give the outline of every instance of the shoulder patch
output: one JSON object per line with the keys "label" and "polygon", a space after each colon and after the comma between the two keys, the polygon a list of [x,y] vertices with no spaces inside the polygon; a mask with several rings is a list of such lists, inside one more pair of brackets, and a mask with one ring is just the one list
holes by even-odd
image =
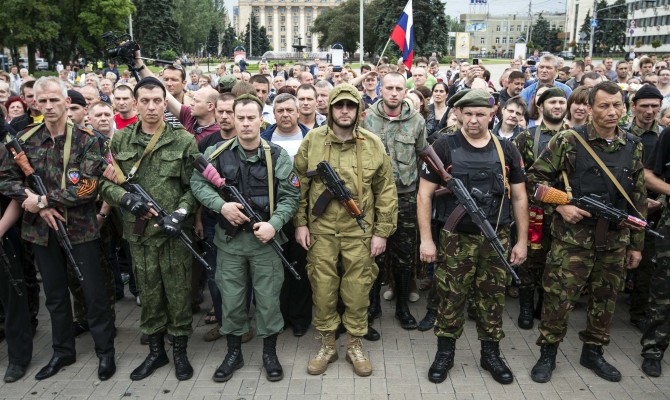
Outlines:
{"label": "shoulder patch", "polygon": [[90,136],[95,136],[94,132],[86,127],[82,126],[79,126],[79,129],[83,132],[89,135]]}
{"label": "shoulder patch", "polygon": [[298,178],[295,172],[293,171],[292,170],[288,177],[289,184],[290,184],[295,187],[298,188],[300,187],[300,183]]}

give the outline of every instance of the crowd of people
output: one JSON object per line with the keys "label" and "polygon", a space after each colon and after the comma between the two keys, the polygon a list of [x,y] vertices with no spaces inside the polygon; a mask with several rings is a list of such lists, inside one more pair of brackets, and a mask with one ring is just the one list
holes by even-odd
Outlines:
{"label": "crowd of people", "polygon": [[[38,326],[39,294],[42,285],[51,323],[53,356],[34,378],[45,380],[76,361],[75,337],[90,331],[99,360],[98,377],[105,381],[116,374],[114,303],[124,297],[124,270],[141,313],[140,330],[149,353],[129,378],[141,381],[169,363],[165,341],[171,342],[176,379],[189,380],[194,374],[187,352],[189,340],[226,340],[227,352],[212,380],[227,382],[244,363],[242,345],[256,336],[262,340],[262,362],[269,382],[284,379],[276,337],[290,328],[294,336],[304,336],[313,325],[320,341],[306,367],[309,374],[322,375],[338,357],[338,337],[346,333],[346,358],[358,376],[371,376],[373,368],[363,343],[381,339],[372,325],[382,315],[381,298],[395,301],[395,317],[403,329],[434,330],[438,347],[428,372],[429,381],[443,383],[454,364],[457,344],[467,317],[475,320],[481,347],[481,367],[502,385],[515,380],[500,350],[505,302],[519,298],[518,327],[529,330],[539,321],[540,358],[529,373],[534,382],[550,382],[570,314],[581,296],[588,296],[586,328],[578,334],[583,343],[580,364],[607,381],[621,381],[621,373],[603,357],[619,292],[630,291],[630,321],[641,333],[641,369],[650,377],[661,376],[661,360],[668,345],[670,246],[670,128],[670,57],[643,56],[615,62],[610,57],[595,65],[589,56],[568,66],[552,54],[512,60],[496,83],[479,59],[440,65],[436,55],[417,58],[411,69],[382,57],[378,65],[362,65],[360,71],[317,60],[288,66],[261,61],[253,74],[246,63],[217,65],[213,74],[205,74],[197,63],[188,71],[178,62],[153,72],[136,52],[135,76],[110,62],[107,68],[79,75],[73,68],[63,68],[57,77],[32,78],[14,68],[0,75],[1,138],[7,145],[0,150],[0,233],[2,249],[0,288],[9,361],[4,382],[22,380],[32,357],[32,338]],[[190,338],[205,286],[213,302],[205,321],[215,326],[201,339]],[[419,290],[427,290],[426,314],[417,320],[408,306],[420,298]],[[595,203],[610,210],[608,214],[583,205]]]}

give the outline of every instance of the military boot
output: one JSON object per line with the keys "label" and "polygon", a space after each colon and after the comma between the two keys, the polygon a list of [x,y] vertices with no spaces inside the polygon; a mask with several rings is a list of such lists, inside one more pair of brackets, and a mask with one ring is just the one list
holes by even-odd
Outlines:
{"label": "military boot", "polygon": [[587,344],[583,345],[580,361],[581,365],[594,371],[599,377],[612,382],[617,382],[621,380],[621,374],[615,367],[607,362],[603,357],[603,349],[601,345]]}
{"label": "military boot", "polygon": [[173,359],[175,366],[175,375],[179,381],[190,379],[193,375],[193,369],[187,357],[187,350],[188,336],[174,336],[173,355]]}
{"label": "military boot", "polygon": [[370,304],[368,308],[368,322],[371,323],[382,315],[381,303],[380,299],[381,299],[380,293],[381,289],[381,280],[379,276],[373,284],[370,291],[369,296]]}
{"label": "military boot", "polygon": [[263,365],[266,371],[266,376],[269,381],[278,381],[283,379],[283,370],[276,354],[276,350],[277,334],[274,334],[263,339],[263,351],[262,355]]}
{"label": "military boot", "polygon": [[244,362],[241,350],[241,337],[239,336],[228,334],[227,337],[227,344],[228,348],[227,353],[222,363],[215,372],[213,379],[216,382],[225,382],[231,379],[235,370],[242,368],[244,366]]}
{"label": "military boot", "polygon": [[485,370],[490,372],[494,380],[502,384],[509,384],[513,382],[513,374],[500,356],[499,342],[491,341],[481,341],[481,367]]}
{"label": "military boot", "polygon": [[324,373],[328,369],[328,364],[338,360],[337,345],[335,335],[335,331],[318,331],[321,342],[321,346],[317,354],[309,361],[308,368],[308,373],[312,375],[319,375]]}
{"label": "military boot", "polygon": [[412,330],[417,328],[417,323],[415,319],[410,313],[408,303],[409,299],[410,283],[412,272],[411,270],[402,269],[396,275],[396,309],[395,316],[399,321],[402,328],[408,330]]}
{"label": "military boot", "polygon": [[157,369],[168,364],[169,361],[164,346],[164,334],[161,332],[149,336],[149,354],[141,365],[134,370],[133,371],[130,376],[131,380],[141,380],[149,376]]}
{"label": "military boot", "polygon": [[652,377],[660,377],[662,372],[662,365],[661,360],[654,358],[644,358],[644,360],[641,368],[646,375]]}
{"label": "military boot", "polygon": [[353,365],[353,369],[356,374],[363,377],[371,375],[372,371],[372,365],[365,355],[362,346],[362,337],[354,336],[350,333],[348,333],[347,353],[346,360]]}
{"label": "military boot", "polygon": [[448,371],[453,367],[455,354],[455,344],[456,340],[454,338],[444,337],[438,337],[438,349],[433,362],[429,370],[428,377],[431,382],[436,383],[441,383],[446,379]]}
{"label": "military boot", "polygon": [[556,366],[556,358],[558,346],[557,344],[545,344],[541,346],[541,355],[533,368],[532,367],[531,376],[532,380],[539,383],[545,383],[551,381],[552,373]]}
{"label": "military boot", "polygon": [[421,331],[426,331],[431,329],[435,327],[434,326],[436,321],[436,313],[437,313],[435,309],[429,308],[431,309],[428,309],[426,314],[423,319],[419,322],[418,326],[418,330]]}
{"label": "military boot", "polygon": [[533,328],[534,320],[533,311],[534,301],[534,288],[521,288],[519,291],[519,301],[520,309],[518,319],[518,327],[525,330],[529,330]]}
{"label": "military boot", "polygon": [[376,341],[380,340],[381,337],[379,332],[370,325],[368,325],[368,332],[362,337],[366,340],[371,341]]}

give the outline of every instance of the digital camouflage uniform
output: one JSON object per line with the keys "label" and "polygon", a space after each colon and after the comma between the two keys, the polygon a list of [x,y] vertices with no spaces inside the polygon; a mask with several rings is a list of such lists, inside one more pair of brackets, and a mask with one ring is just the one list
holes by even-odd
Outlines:
{"label": "digital camouflage uniform", "polygon": [[[648,317],[650,280],[655,266],[655,237],[646,234],[644,242],[644,248],[642,254],[642,259],[638,267],[633,271],[629,271],[633,276],[633,289],[630,296],[630,320],[633,322],[646,321]],[[644,148],[644,163],[652,153],[661,130],[656,120],[648,131],[637,125],[634,118],[624,129],[638,137],[641,138]],[[650,192],[648,197],[656,199],[656,194]],[[656,220],[658,216],[655,218],[650,215],[650,220]]]}
{"label": "digital camouflage uniform", "polygon": [[[610,229],[605,236],[603,247],[596,247],[595,227],[584,223],[572,224],[565,222],[559,213],[553,212],[551,231],[552,241],[543,278],[543,286],[545,293],[538,345],[553,345],[562,341],[567,330],[568,313],[573,309],[582,289],[589,283],[591,293],[587,310],[587,328],[579,333],[580,338],[586,345],[605,345],[609,343],[609,329],[615,306],[617,293],[621,286],[626,249],[642,251],[644,232],[631,232],[627,229]],[[529,170],[528,192],[532,197],[537,184],[563,187],[562,171],[566,171],[569,180],[575,176],[578,147],[575,130],[570,129],[562,132],[552,138],[545,151]],[[630,147],[633,155],[628,155],[632,161],[627,170],[632,189],[629,195],[637,209],[645,216],[647,207],[642,160],[643,148],[641,143],[634,142]],[[591,124],[586,124],[587,142],[596,152],[619,153],[610,157],[623,157],[628,139],[626,133],[619,129],[614,139],[610,145],[596,133]],[[555,207],[546,204],[547,209],[554,211]],[[628,212],[634,214],[634,210],[627,206]],[[603,172],[601,179],[608,179]]]}
{"label": "digital camouflage uniform", "polygon": [[[218,222],[215,228],[214,244],[217,248],[217,256],[216,283],[221,293],[222,303],[222,318],[220,334],[227,335],[241,336],[250,330],[246,305],[247,282],[251,279],[256,306],[255,311],[257,337],[265,338],[283,331],[284,322],[280,309],[279,297],[284,279],[284,268],[281,260],[269,244],[262,244],[250,229],[245,226],[241,227],[233,237],[228,235]],[[293,217],[298,205],[299,190],[290,157],[286,151],[278,146],[270,144],[274,150],[280,149],[279,156],[273,166],[276,190],[274,199],[275,209],[268,221],[277,232],[276,238],[281,245],[287,240],[281,228]],[[221,210],[226,201],[199,172],[194,171],[191,180],[191,185],[198,200],[210,210]],[[263,145],[259,146],[255,154],[248,156],[235,137],[232,143],[224,152],[231,152],[246,163],[261,164],[261,169],[266,169],[264,150]],[[210,146],[204,154],[207,159],[219,146]],[[211,162],[219,168],[218,158]],[[243,191],[242,185],[238,183],[238,190]],[[267,189],[267,178],[264,183]]]}
{"label": "digital camouflage uniform", "polygon": [[[178,238],[169,238],[160,227],[155,227],[157,220],[153,219],[146,224],[143,234],[134,234],[135,216],[129,212],[123,212],[124,238],[129,242],[138,289],[142,297],[141,332],[150,336],[166,331],[175,336],[186,336],[192,333],[192,313],[190,304],[192,255]],[[189,214],[195,212],[196,202],[191,191],[190,182],[193,161],[198,152],[194,137],[185,130],[165,124],[165,129],[152,152],[144,157],[136,174],[130,182],[139,184],[168,214],[183,207]],[[116,132],[112,139],[110,149],[121,170],[126,175],[144,151],[152,136],[142,132],[142,125],[140,121]],[[113,207],[119,207],[121,199],[127,190],[103,178],[100,190],[104,200]],[[191,218],[187,218],[182,226],[183,232],[190,232]]]}
{"label": "digital camouflage uniform", "polygon": [[[47,191],[47,202],[49,206],[59,209],[66,220],[65,224],[72,247],[72,253],[80,268],[83,278],[81,282],[87,309],[87,317],[95,345],[96,354],[100,357],[114,355],[113,339],[114,328],[107,297],[100,290],[104,285],[104,278],[97,261],[99,257],[99,234],[95,217],[97,213],[95,202],[98,192],[98,180],[101,173],[101,154],[99,144],[92,132],[76,126],[72,128],[72,141],[68,164],[64,170],[63,161],[66,134],[52,139],[43,123],[29,139],[23,138],[25,131],[17,136],[26,140],[22,145],[31,165],[42,179]],[[51,231],[46,222],[36,214],[24,212],[21,233],[23,239],[31,244],[42,276],[46,299],[45,304],[51,315],[54,356],[75,356],[75,343],[72,327],[72,311],[67,285],[67,271],[70,267],[65,259],[55,233]],[[24,190],[29,186],[15,161],[7,155],[4,146],[0,152],[0,192],[21,202],[26,198]],[[62,178],[65,174],[65,188],[61,189]]]}
{"label": "digital camouflage uniform", "polygon": [[[552,220],[551,208],[547,207],[543,207],[542,237],[540,243],[532,243],[529,236],[528,258],[518,269],[518,274],[521,281],[519,288],[521,290],[527,289],[532,290],[541,285],[541,281],[546,262],[547,254],[551,244],[551,218]],[[535,136],[536,128],[534,127],[523,131],[512,141],[517,147],[524,163],[524,167],[528,170],[543,151],[546,144],[541,138],[540,142],[537,147],[537,156],[535,153]],[[567,128],[564,123],[558,131],[552,131],[546,128],[546,124],[542,123],[539,128],[543,134],[554,136],[559,132]],[[529,204],[533,201],[530,199]]]}
{"label": "digital camouflage uniform", "polygon": [[[310,131],[304,139],[294,159],[295,170],[299,177],[301,190],[299,207],[293,221],[296,228],[309,226],[312,245],[308,252],[306,268],[313,292],[314,310],[312,323],[318,331],[327,332],[334,331],[341,322],[350,334],[357,337],[365,335],[368,329],[367,310],[369,302],[368,293],[378,273],[378,268],[370,254],[370,243],[372,234],[386,239],[395,231],[397,220],[397,195],[391,163],[379,138],[371,132],[356,126],[353,134],[355,139],[343,141],[332,132],[332,110],[328,116],[328,124]],[[363,222],[368,232],[364,234],[355,220],[339,202],[332,200],[320,216],[312,215],[312,208],[321,194],[327,189],[321,179],[307,176],[307,171],[315,171],[317,163],[327,160],[350,191],[356,203],[365,214]],[[357,142],[360,147],[363,166],[363,188],[358,187],[357,157],[356,152]],[[340,95],[352,96],[342,91],[351,85],[343,85],[334,88],[329,97],[329,104],[333,104]],[[341,319],[336,308],[339,293],[347,307]],[[341,259],[343,275],[338,277],[338,259]],[[328,143],[330,144],[330,157],[326,158]],[[359,105],[357,121],[361,118],[361,109]],[[363,104],[358,96],[358,104]]]}

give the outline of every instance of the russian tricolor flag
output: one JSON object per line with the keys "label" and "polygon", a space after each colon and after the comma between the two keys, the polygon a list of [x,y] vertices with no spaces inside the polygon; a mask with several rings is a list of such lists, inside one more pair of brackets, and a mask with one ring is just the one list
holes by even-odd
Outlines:
{"label": "russian tricolor flag", "polygon": [[408,70],[411,70],[413,55],[413,43],[414,39],[413,24],[412,0],[409,0],[402,13],[391,35],[391,39],[399,46],[403,53],[403,62],[406,66]]}

